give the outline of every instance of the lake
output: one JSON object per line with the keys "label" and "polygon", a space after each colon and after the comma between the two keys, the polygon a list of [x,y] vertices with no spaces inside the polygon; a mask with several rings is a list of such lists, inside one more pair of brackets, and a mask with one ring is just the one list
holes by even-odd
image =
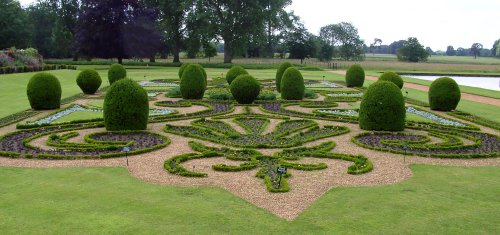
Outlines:
{"label": "lake", "polygon": [[[476,87],[491,90],[495,90],[500,91],[500,77],[478,77],[458,76],[445,76],[453,78],[459,85],[474,87]],[[419,79],[433,81],[438,78],[444,76],[438,76],[416,75],[402,75],[404,76]]]}

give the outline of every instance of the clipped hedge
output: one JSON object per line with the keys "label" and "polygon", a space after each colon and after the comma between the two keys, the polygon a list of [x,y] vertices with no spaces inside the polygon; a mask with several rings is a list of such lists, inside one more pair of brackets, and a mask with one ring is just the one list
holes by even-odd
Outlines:
{"label": "clipped hedge", "polygon": [[102,83],[102,80],[100,76],[95,70],[91,69],[86,69],[79,73],[76,80],[77,84],[85,94],[93,94],[98,90]]}
{"label": "clipped hedge", "polygon": [[293,67],[289,67],[284,73],[281,82],[281,98],[287,100],[302,100],[304,96],[305,89],[304,80],[300,71]]}
{"label": "clipped hedge", "polygon": [[259,82],[255,78],[250,75],[241,75],[234,79],[230,85],[230,89],[233,96],[240,104],[251,104],[256,99],[260,92],[261,87]]}
{"label": "clipped hedge", "polygon": [[181,94],[183,99],[202,99],[204,95],[205,91],[205,80],[203,72],[198,66],[193,64],[187,66],[183,72],[180,84],[180,88]]}
{"label": "clipped hedge", "polygon": [[32,108],[36,110],[56,109],[60,107],[61,101],[61,94],[62,92],[60,83],[58,79],[53,75],[49,73],[42,72],[34,75],[30,80],[27,87],[27,93],[28,99]]}
{"label": "clipped hedge", "polygon": [[113,84],[109,89],[105,97],[103,109],[104,109],[104,121],[106,129],[110,131],[133,130],[145,130],[147,126],[149,113],[149,102],[146,90],[144,90],[141,86],[131,79],[121,79]]}
{"label": "clipped hedge", "polygon": [[448,111],[455,110],[461,98],[461,94],[460,89],[458,85],[452,78],[446,77],[441,77],[432,82],[428,93],[429,103],[432,110]]}
{"label": "clipped hedge", "polygon": [[288,62],[284,62],[280,64],[277,70],[276,77],[276,87],[278,92],[281,92],[281,81],[284,73],[289,67],[293,67],[294,66],[290,63]]}
{"label": "clipped hedge", "polygon": [[108,80],[110,84],[111,85],[118,80],[126,78],[127,74],[126,69],[120,64],[112,64],[109,69],[108,72]]}
{"label": "clipped hedge", "polygon": [[236,66],[231,67],[231,69],[227,72],[226,77],[226,79],[229,85],[230,85],[233,80],[240,75],[247,74],[249,73],[243,68],[244,67],[234,65]]}
{"label": "clipped hedge", "polygon": [[361,102],[359,114],[359,124],[360,128],[365,130],[388,131],[402,131],[405,127],[405,120],[406,112],[404,98],[399,88],[394,83],[386,81],[377,81],[368,87]]}
{"label": "clipped hedge", "polygon": [[401,89],[403,88],[404,82],[401,76],[398,74],[394,72],[385,72],[380,76],[378,80],[381,81],[388,81],[393,83],[399,87]]}
{"label": "clipped hedge", "polygon": [[364,83],[365,78],[365,74],[364,70],[360,65],[356,64],[353,64],[355,65],[350,66],[347,71],[345,77],[347,86],[350,87],[362,87]]}
{"label": "clipped hedge", "polygon": [[207,79],[208,79],[206,71],[202,65],[198,64],[192,64],[197,67],[202,71],[204,79],[205,89],[207,88],[208,83]]}
{"label": "clipped hedge", "polygon": [[187,66],[191,65],[191,63],[182,63],[182,64],[179,68],[178,75],[180,80],[182,77],[182,75],[184,71]]}

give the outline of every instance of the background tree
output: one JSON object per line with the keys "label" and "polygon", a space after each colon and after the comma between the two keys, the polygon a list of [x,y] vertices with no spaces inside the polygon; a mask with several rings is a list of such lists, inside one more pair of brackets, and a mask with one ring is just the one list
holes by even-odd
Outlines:
{"label": "background tree", "polygon": [[264,16],[265,34],[265,45],[264,56],[272,58],[276,49],[277,45],[282,38],[283,34],[281,33],[292,27],[292,21],[290,17],[294,14],[287,12],[283,10],[293,2],[290,0],[268,0],[263,12]]}
{"label": "background tree", "polygon": [[30,42],[31,27],[30,26],[27,13],[21,7],[19,1],[7,0],[0,0],[0,49],[10,48],[11,47],[24,48],[28,46]]}
{"label": "background tree", "polygon": [[74,60],[77,60],[77,54],[72,52],[77,51],[75,47],[74,40],[76,25],[80,7],[80,0],[44,0],[40,2],[46,1],[50,6],[53,12],[57,15],[54,26],[52,30],[51,38],[53,51],[54,54],[51,56],[58,58],[66,58],[72,56]]}
{"label": "background tree", "polygon": [[447,48],[446,53],[447,56],[455,56],[456,54],[456,52],[453,46],[449,45]]}
{"label": "background tree", "polygon": [[425,49],[424,50],[424,46],[419,43],[417,38],[413,37],[409,37],[407,41],[403,46],[404,47],[399,48],[397,54],[398,60],[403,61],[415,62],[426,61],[429,55]]}
{"label": "background tree", "polygon": [[456,54],[458,56],[465,56],[470,54],[470,49],[467,49],[460,47],[458,49],[457,47]]}
{"label": "background tree", "polygon": [[334,47],[322,40],[318,39],[320,44],[318,53],[317,54],[319,60],[322,61],[331,61],[333,57],[334,49]]}
{"label": "background tree", "polygon": [[402,47],[404,46],[404,44],[408,41],[404,40],[398,40],[400,41],[395,41],[390,44],[389,46],[390,54],[397,54],[397,50]]}
{"label": "background tree", "polygon": [[382,44],[382,40],[378,38],[375,38],[373,42],[373,43],[370,44],[370,52],[374,54],[374,50],[377,48],[379,48]]}
{"label": "background tree", "polygon": [[493,45],[491,51],[491,55],[494,56],[500,57],[500,52],[499,54],[500,50],[499,51],[500,47],[500,39],[499,39],[497,40],[493,43]]}
{"label": "background tree", "polygon": [[37,49],[42,56],[46,57],[53,57],[53,53],[52,32],[57,18],[57,14],[53,10],[49,2],[44,1],[40,1],[35,4],[28,7],[27,12],[29,20],[33,26],[31,41],[31,46]]}
{"label": "background tree", "polygon": [[320,37],[331,45],[335,47],[338,51],[340,57],[345,60],[360,60],[364,58],[364,48],[363,50],[364,43],[359,37],[357,28],[350,23],[342,22],[338,24],[333,24],[325,26],[320,29]]}
{"label": "background tree", "polygon": [[287,37],[286,43],[289,51],[289,58],[294,59],[300,59],[302,65],[304,58],[309,58],[314,56],[316,52],[316,44],[314,36],[310,33],[307,30],[302,23],[299,23],[294,31],[289,33]]}
{"label": "background tree", "polygon": [[153,11],[145,8],[143,2],[135,0],[82,0],[82,6],[81,13],[78,21],[76,38],[79,52],[89,57],[110,58],[118,58],[118,62],[121,63],[123,58],[139,57],[140,58],[149,57],[158,51],[160,40],[160,35],[155,28],[156,16]]}
{"label": "background tree", "polygon": [[426,52],[430,55],[428,56],[431,56],[435,54],[433,50],[429,47],[427,47],[425,48]]}
{"label": "background tree", "polygon": [[215,44],[213,43],[206,43],[206,45],[204,47],[204,56],[209,59],[209,63],[210,62],[210,58],[213,57],[217,56],[217,49]]}
{"label": "background tree", "polygon": [[221,38],[224,42],[224,63],[231,63],[233,56],[240,54],[245,50],[251,35],[263,30],[263,10],[266,4],[261,1],[245,1],[223,0],[207,0],[203,2],[207,13],[211,32],[216,38]]}
{"label": "background tree", "polygon": [[473,55],[476,60],[477,56],[479,56],[482,49],[483,49],[483,45],[480,43],[473,43],[470,50],[472,55]]}

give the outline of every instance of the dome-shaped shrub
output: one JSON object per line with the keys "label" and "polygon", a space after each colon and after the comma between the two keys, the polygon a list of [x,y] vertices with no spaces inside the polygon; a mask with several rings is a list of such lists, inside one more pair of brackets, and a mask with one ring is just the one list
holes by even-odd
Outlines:
{"label": "dome-shaped shrub", "polygon": [[355,64],[351,66],[347,69],[346,76],[345,75],[346,82],[348,87],[362,87],[365,79],[365,74],[364,69],[359,65]]}
{"label": "dome-shaped shrub", "polygon": [[240,75],[247,74],[249,73],[242,67],[240,66],[232,66],[230,70],[228,71],[226,75],[226,79],[228,83],[228,84],[232,84],[231,83],[234,79]]}
{"label": "dome-shaped shrub", "polygon": [[276,77],[276,87],[278,92],[281,92],[281,80],[285,71],[290,67],[294,67],[293,66],[291,63],[287,62],[284,62],[280,64],[277,70]]}
{"label": "dome-shaped shrub", "polygon": [[404,131],[406,112],[404,99],[400,89],[393,83],[386,81],[377,81],[368,87],[361,102],[359,113],[359,122],[360,128],[365,130],[388,131]]}
{"label": "dome-shaped shrub", "polygon": [[179,78],[182,78],[182,75],[186,67],[190,65],[190,63],[182,63],[182,65],[180,67],[178,72]]}
{"label": "dome-shaped shrub", "polygon": [[132,130],[143,130],[147,127],[149,111],[149,102],[146,90],[145,90],[136,82],[130,79],[121,79],[115,82],[109,89],[106,94],[103,107],[104,113],[104,120],[107,131]]}
{"label": "dome-shaped shrub", "polygon": [[205,90],[207,86],[207,74],[203,66],[199,64],[192,64],[194,65],[200,69],[202,71],[204,78]]}
{"label": "dome-shaped shrub", "polygon": [[180,84],[180,88],[181,94],[184,99],[202,99],[204,95],[205,89],[205,82],[203,73],[198,66],[192,64],[186,67],[183,73]]}
{"label": "dome-shaped shrub", "polygon": [[461,94],[460,89],[458,85],[452,78],[446,77],[441,77],[432,82],[428,93],[429,101],[430,106],[432,110],[448,111],[453,110],[456,108],[461,98]]}
{"label": "dome-shaped shrub", "polygon": [[100,75],[94,70],[92,69],[86,69],[79,73],[76,80],[77,84],[85,94],[94,94],[99,88],[102,82]]}
{"label": "dome-shaped shrub", "polygon": [[27,93],[28,99],[32,108],[36,110],[56,109],[60,107],[61,94],[62,92],[60,83],[58,79],[53,75],[49,73],[36,73],[30,80],[27,87]]}
{"label": "dome-shaped shrub", "polygon": [[300,71],[293,67],[288,67],[290,68],[286,69],[282,77],[281,84],[281,98],[287,100],[302,100],[304,96],[305,87],[303,78],[300,72]]}
{"label": "dome-shaped shrub", "polygon": [[392,82],[396,85],[401,89],[403,88],[404,82],[401,76],[398,74],[394,72],[385,72],[380,76],[378,80],[383,81],[388,81]]}
{"label": "dome-shaped shrub", "polygon": [[260,92],[260,84],[255,78],[250,75],[241,75],[234,79],[230,85],[230,89],[233,96],[240,104],[250,104],[256,99]]}
{"label": "dome-shaped shrub", "polygon": [[127,74],[126,69],[120,64],[112,64],[109,69],[108,72],[108,80],[111,86],[114,82],[115,82],[121,79],[126,78]]}

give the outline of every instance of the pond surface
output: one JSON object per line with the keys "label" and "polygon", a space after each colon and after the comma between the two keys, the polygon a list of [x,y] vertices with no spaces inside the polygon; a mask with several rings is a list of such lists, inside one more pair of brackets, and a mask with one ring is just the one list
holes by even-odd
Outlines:
{"label": "pond surface", "polygon": [[[455,76],[446,76],[452,78],[460,85],[475,87],[491,90],[495,90],[500,91],[500,77],[477,77]],[[416,75],[402,75],[404,76],[419,79],[433,81],[438,78],[444,76],[438,76]]]}

